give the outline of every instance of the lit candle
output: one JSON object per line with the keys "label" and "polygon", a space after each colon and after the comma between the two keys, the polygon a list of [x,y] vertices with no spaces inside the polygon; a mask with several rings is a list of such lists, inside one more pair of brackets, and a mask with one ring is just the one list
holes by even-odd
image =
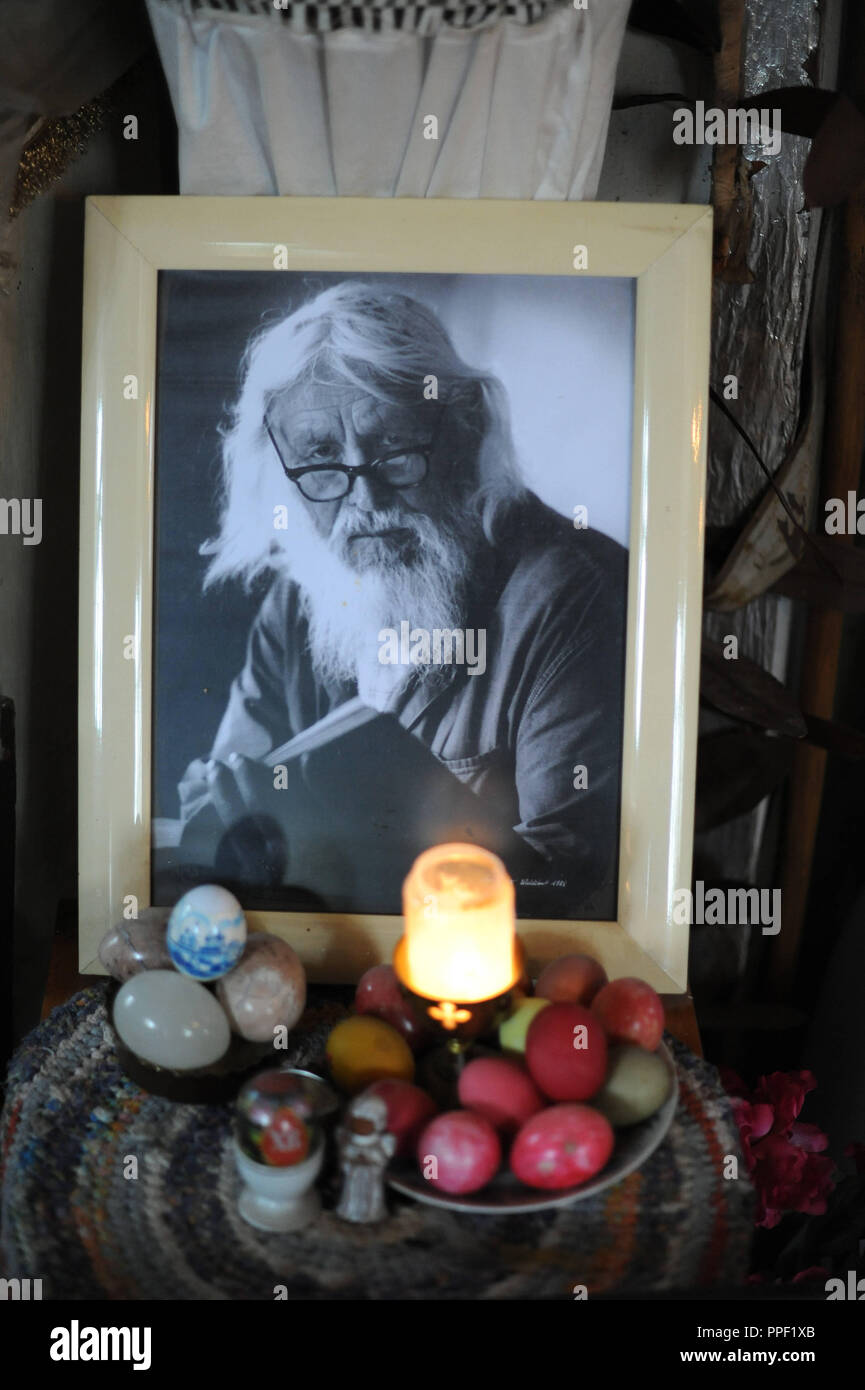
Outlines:
{"label": "lit candle", "polygon": [[470,1003],[494,998],[511,989],[519,973],[516,955],[514,886],[501,861],[493,853],[469,844],[443,844],[427,850],[415,862],[402,888],[405,925],[404,982],[415,993],[434,1000]]}

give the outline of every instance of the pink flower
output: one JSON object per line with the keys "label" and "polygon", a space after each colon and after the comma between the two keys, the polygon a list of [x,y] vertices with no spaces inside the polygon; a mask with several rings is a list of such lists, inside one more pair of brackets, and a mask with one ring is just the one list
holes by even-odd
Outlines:
{"label": "pink flower", "polygon": [[771,1284],[782,1288],[786,1282],[793,1284],[818,1280],[823,1281],[831,1276],[829,1270],[819,1266],[811,1266],[797,1273],[789,1282],[778,1278],[771,1278],[768,1274],[760,1272],[749,1274],[744,1281],[748,1284]]}
{"label": "pink flower", "polygon": [[756,1142],[770,1131],[773,1121],[773,1112],[769,1106],[762,1104],[754,1105],[748,1100],[733,1098],[731,1104],[739,1130],[741,1142],[749,1173],[753,1171],[755,1161],[752,1149],[752,1141]]}
{"label": "pink flower", "polygon": [[723,1065],[718,1068],[719,1077],[723,1088],[730,1097],[738,1097],[751,1100],[751,1092],[737,1072]]}
{"label": "pink flower", "polygon": [[783,1136],[770,1134],[755,1146],[753,1152],[755,1163],[752,1172],[758,1198],[758,1213],[757,1224],[769,1228],[777,1226],[786,1210],[795,1210],[796,1196],[803,1172],[805,1160],[804,1152],[796,1148]]}
{"label": "pink flower", "polygon": [[802,1213],[819,1215],[824,1214],[827,1208],[827,1200],[835,1186],[835,1164],[831,1158],[825,1158],[813,1153],[807,1153],[796,1197],[796,1203],[793,1209]]}
{"label": "pink flower", "polygon": [[754,1093],[754,1100],[764,1102],[772,1107],[775,1117],[773,1129],[777,1133],[787,1133],[801,1111],[806,1093],[816,1088],[816,1080],[811,1072],[805,1071],[789,1073],[776,1072],[760,1078]]}
{"label": "pink flower", "polygon": [[815,1125],[796,1121],[791,1127],[789,1139],[793,1145],[809,1152],[817,1153],[822,1152],[828,1147],[828,1137]]}
{"label": "pink flower", "polygon": [[834,1186],[834,1164],[832,1160],[797,1146],[784,1136],[770,1134],[754,1147],[755,1164],[753,1175],[758,1197],[758,1225],[771,1228],[778,1224],[786,1212],[794,1211],[809,1214],[823,1214],[826,1209],[826,1200]]}
{"label": "pink flower", "polygon": [[[776,1226],[787,1212],[822,1214],[826,1209],[826,1201],[834,1186],[834,1163],[829,1157],[820,1157],[828,1145],[828,1137],[815,1125],[798,1121],[806,1094],[817,1085],[813,1074],[807,1071],[786,1074],[778,1072],[762,1077],[750,1096],[740,1077],[726,1069],[721,1069],[723,1081],[731,1098],[731,1107],[736,1119],[747,1166],[757,1192],[758,1204],[757,1225],[769,1228]],[[865,1161],[865,1146],[858,1147]]]}

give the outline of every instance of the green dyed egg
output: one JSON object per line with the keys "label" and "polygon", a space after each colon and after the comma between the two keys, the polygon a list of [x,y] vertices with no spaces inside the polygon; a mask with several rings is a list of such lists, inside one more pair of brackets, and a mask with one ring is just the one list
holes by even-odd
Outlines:
{"label": "green dyed egg", "polygon": [[590,1104],[603,1113],[613,1126],[623,1127],[639,1123],[653,1114],[662,1106],[670,1093],[671,1079],[667,1064],[660,1055],[629,1042],[610,1046],[607,1075],[603,1088],[591,1099]]}

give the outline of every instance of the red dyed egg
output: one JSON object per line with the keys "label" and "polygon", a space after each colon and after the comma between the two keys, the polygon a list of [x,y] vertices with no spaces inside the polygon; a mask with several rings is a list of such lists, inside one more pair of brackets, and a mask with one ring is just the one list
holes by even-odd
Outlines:
{"label": "red dyed egg", "polygon": [[418,1141],[417,1155],[420,1172],[430,1185],[452,1194],[471,1193],[483,1187],[495,1176],[501,1162],[501,1145],[495,1129],[482,1115],[467,1110],[453,1110],[437,1116],[424,1129]]}
{"label": "red dyed egg", "polygon": [[561,957],[544,967],[536,984],[535,995],[556,1002],[576,1003],[588,1007],[597,993],[608,981],[607,974],[599,962],[585,954],[573,953]]}
{"label": "red dyed egg", "polygon": [[376,1081],[369,1086],[364,1093],[377,1095],[384,1100],[387,1108],[387,1131],[397,1138],[396,1156],[402,1157],[412,1153],[417,1139],[425,1124],[435,1115],[437,1107],[432,1098],[419,1087],[411,1083],[394,1078]]}
{"label": "red dyed egg", "polygon": [[549,1107],[528,1120],[516,1136],[510,1153],[510,1167],[516,1177],[529,1186],[542,1189],[563,1189],[585,1182],[604,1168],[612,1152],[614,1145],[614,1132],[608,1120],[591,1106],[567,1103]]}
{"label": "red dyed egg", "polygon": [[592,1012],[601,1022],[610,1040],[635,1043],[653,1053],[661,1043],[664,1027],[664,1007],[659,995],[649,984],[637,978],[623,977],[610,982],[598,993],[592,1004]]}
{"label": "red dyed egg", "polygon": [[368,968],[357,984],[354,1005],[357,1014],[371,1015],[388,1023],[398,1031],[413,1050],[417,1050],[425,1040],[427,1031],[415,1016],[410,1003],[402,992],[394,968],[390,965],[385,964]]}
{"label": "red dyed egg", "polygon": [[464,1107],[484,1116],[501,1133],[514,1133],[532,1115],[542,1108],[545,1102],[531,1078],[522,1067],[504,1058],[478,1058],[468,1063],[460,1077],[458,1085],[459,1100]]}
{"label": "red dyed egg", "polygon": [[580,1101],[588,1099],[597,1092],[604,1082],[607,1063],[607,1042],[603,1027],[593,1014],[580,1005],[560,1003],[550,1005],[539,1012],[529,1026],[526,1042],[526,1061],[530,1075],[543,1094],[555,1101]]}

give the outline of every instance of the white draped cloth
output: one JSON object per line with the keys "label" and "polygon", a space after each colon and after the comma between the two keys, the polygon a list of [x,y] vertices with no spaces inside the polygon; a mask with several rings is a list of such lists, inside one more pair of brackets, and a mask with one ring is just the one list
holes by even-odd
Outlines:
{"label": "white draped cloth", "polygon": [[579,200],[595,197],[603,156],[617,63],[630,0],[588,0],[585,9],[549,0],[530,9],[492,14],[478,22],[442,7],[405,6],[410,13],[378,10],[378,31],[370,31],[363,8],[294,5],[293,15],[258,0],[234,0],[231,10],[203,0],[146,0],[179,126],[180,191],[185,194],[452,197]]}

